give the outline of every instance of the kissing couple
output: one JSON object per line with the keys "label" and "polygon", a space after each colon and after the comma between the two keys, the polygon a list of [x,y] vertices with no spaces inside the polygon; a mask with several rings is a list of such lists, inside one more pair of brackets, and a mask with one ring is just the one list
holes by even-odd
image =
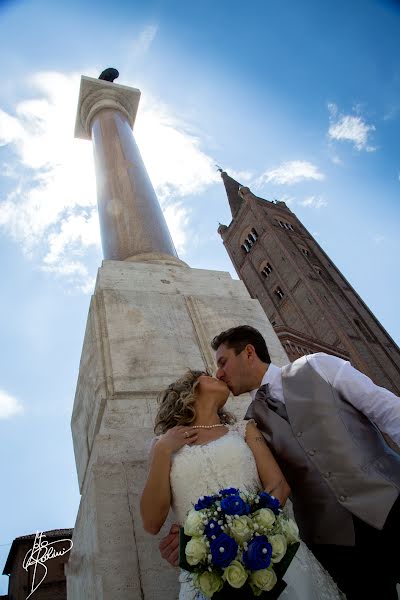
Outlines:
{"label": "kissing couple", "polygon": [[[190,371],[169,386],[161,395],[155,426],[156,437],[152,445],[149,470],[141,501],[141,513],[145,530],[154,535],[158,534],[172,506],[176,523],[160,544],[161,555],[173,565],[178,565],[178,529],[199,497],[230,487],[255,491],[264,490],[279,500],[282,506],[290,495],[302,542],[284,578],[288,585],[280,597],[290,600],[318,600],[342,598],[342,591],[349,600],[397,600],[396,585],[399,581],[398,539],[400,531],[400,456],[387,445],[381,430],[400,445],[400,399],[388,390],[377,386],[348,362],[334,356],[321,353],[304,356],[281,368],[272,364],[264,338],[255,328],[245,325],[222,332],[212,340],[211,346],[216,352],[217,371],[215,378],[201,371]],[[252,398],[243,421],[236,422],[224,408],[230,392],[236,396],[249,391]],[[205,598],[192,584],[185,571],[181,571],[180,600]]]}

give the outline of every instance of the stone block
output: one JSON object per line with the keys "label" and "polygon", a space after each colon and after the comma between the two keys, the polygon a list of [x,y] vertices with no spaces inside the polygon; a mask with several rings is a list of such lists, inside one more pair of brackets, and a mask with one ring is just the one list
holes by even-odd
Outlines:
{"label": "stone block", "polygon": [[[147,469],[147,458],[151,442],[159,392],[187,369],[215,369],[214,354],[210,346],[211,339],[224,329],[246,323],[257,327],[265,336],[274,362],[279,365],[287,363],[287,357],[259,302],[250,298],[242,282],[232,279],[228,273],[189,269],[184,265],[105,261],[98,274],[95,292],[90,305],[72,417],[72,431],[79,483],[82,496],[73,538],[74,544],[68,566],[68,597],[73,600],[140,600],[172,600],[178,596],[177,572],[162,561],[158,551],[158,539],[168,528],[168,522],[158,538],[146,534],[141,525],[139,506]],[[245,396],[229,400],[228,408],[241,419],[251,399]]]}

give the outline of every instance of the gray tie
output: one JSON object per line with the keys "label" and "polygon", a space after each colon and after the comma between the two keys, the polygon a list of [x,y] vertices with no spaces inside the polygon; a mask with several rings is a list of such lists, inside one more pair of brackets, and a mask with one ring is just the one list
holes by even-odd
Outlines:
{"label": "gray tie", "polygon": [[259,400],[267,403],[268,407],[277,414],[288,422],[288,416],[285,404],[282,402],[272,397],[270,393],[268,384],[263,384],[258,390],[255,397],[255,400]]}

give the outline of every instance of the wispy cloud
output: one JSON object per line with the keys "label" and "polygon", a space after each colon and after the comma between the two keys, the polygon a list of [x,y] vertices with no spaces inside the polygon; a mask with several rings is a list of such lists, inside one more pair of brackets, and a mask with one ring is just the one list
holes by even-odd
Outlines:
{"label": "wispy cloud", "polygon": [[8,419],[23,413],[23,407],[17,399],[6,392],[0,389],[0,419]]}
{"label": "wispy cloud", "polygon": [[393,105],[388,108],[383,117],[384,120],[387,121],[394,120],[399,116],[400,112],[400,106],[398,103],[397,105]]}
{"label": "wispy cloud", "polygon": [[251,181],[254,177],[254,173],[250,171],[245,170],[239,171],[234,170],[236,169],[227,168],[226,170],[231,177],[240,183],[247,183]]}
{"label": "wispy cloud", "polygon": [[327,201],[321,196],[309,196],[299,201],[299,204],[304,207],[310,208],[314,208],[318,209],[327,206]]}
{"label": "wispy cloud", "polygon": [[332,163],[336,165],[341,165],[344,163],[338,155],[332,155],[331,158]]}
{"label": "wispy cloud", "polygon": [[325,207],[328,203],[321,195],[315,196],[308,196],[302,199],[295,198],[294,196],[282,195],[278,199],[285,202],[290,208],[295,209],[296,206],[300,206],[305,208],[318,209]]}
{"label": "wispy cloud", "polygon": [[351,142],[358,151],[365,150],[369,152],[375,151],[377,149],[369,144],[369,139],[371,132],[375,131],[375,126],[366,122],[360,115],[349,115],[339,114],[337,106],[332,103],[327,106],[330,113],[330,124],[328,132],[328,136],[331,140]]}
{"label": "wispy cloud", "polygon": [[131,53],[136,58],[146,53],[149,49],[157,33],[158,29],[158,25],[148,25],[143,29],[139,35],[133,42],[131,48]]}
{"label": "wispy cloud", "polygon": [[285,194],[284,195],[280,195],[278,198],[274,198],[274,200],[277,200],[285,202],[286,205],[290,207],[294,207],[295,206],[297,202],[295,197]]}
{"label": "wispy cloud", "polygon": [[265,172],[258,178],[256,185],[260,187],[266,183],[287,184],[294,184],[304,180],[315,180],[320,181],[325,178],[324,174],[319,170],[317,166],[307,161],[301,160],[295,160],[282,163],[281,165]]}
{"label": "wispy cloud", "polygon": [[[30,81],[33,97],[17,104],[13,115],[0,109],[0,145],[8,144],[12,147],[6,171],[9,177],[15,179],[15,186],[11,193],[0,199],[0,226],[6,234],[18,241],[26,254],[33,258],[43,270],[65,278],[77,288],[90,291],[93,280],[85,265],[85,255],[89,249],[100,245],[93,160],[91,143],[73,138],[76,105],[80,75],[44,72],[33,75]],[[186,195],[200,193],[211,183],[219,181],[212,158],[201,151],[199,139],[188,132],[189,128],[176,117],[170,109],[143,90],[142,101],[135,129],[135,135],[150,176],[164,210],[178,252],[185,253],[190,213],[181,201]]]}
{"label": "wispy cloud", "polygon": [[183,198],[188,195],[201,193],[211,184],[219,181],[220,179],[215,167],[215,161],[201,150],[200,138],[191,133],[191,127],[176,116],[167,106],[147,92],[142,94],[140,114],[135,125],[134,133],[150,176],[161,202],[167,202],[172,198]]}

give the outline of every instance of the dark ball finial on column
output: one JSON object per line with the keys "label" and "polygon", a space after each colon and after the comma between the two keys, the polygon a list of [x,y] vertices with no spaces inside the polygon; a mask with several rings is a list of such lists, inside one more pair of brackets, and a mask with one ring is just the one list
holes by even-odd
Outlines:
{"label": "dark ball finial on column", "polygon": [[115,79],[119,77],[119,73],[117,69],[113,68],[108,68],[103,71],[102,72],[98,78],[98,79],[107,81],[112,83]]}

